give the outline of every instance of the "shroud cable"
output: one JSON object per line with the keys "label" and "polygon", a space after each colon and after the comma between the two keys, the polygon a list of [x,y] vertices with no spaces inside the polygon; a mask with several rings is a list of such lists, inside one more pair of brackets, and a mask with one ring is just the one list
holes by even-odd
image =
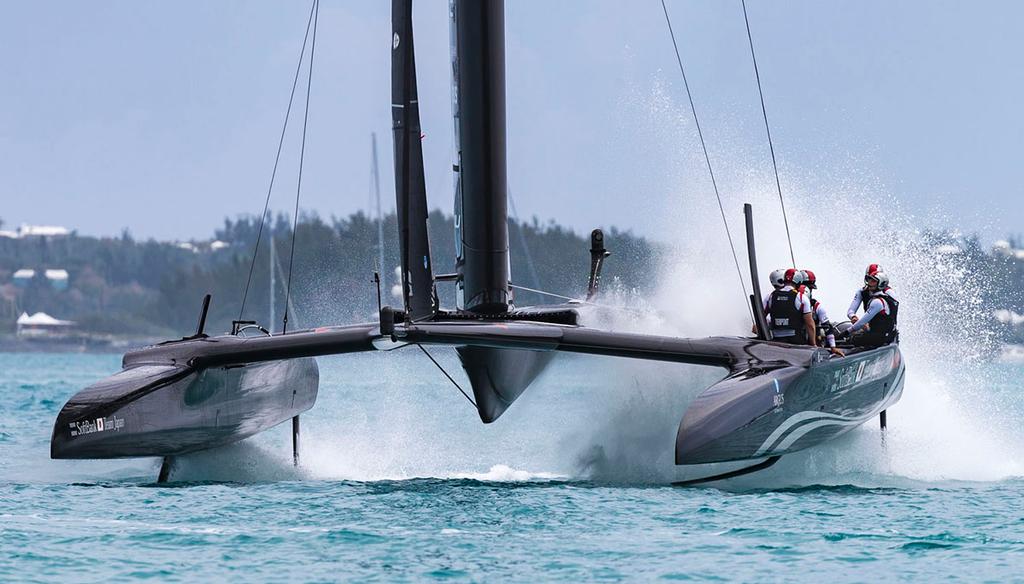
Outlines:
{"label": "shroud cable", "polygon": [[473,406],[475,408],[477,408],[477,404],[468,394],[452,377],[426,349],[422,345],[417,343],[416,345],[462,394]]}
{"label": "shroud cable", "polygon": [[688,83],[678,46],[674,33],[665,0],[661,0],[661,3],[673,46],[676,58],[690,105],[699,139],[701,145],[711,181],[716,197],[732,255],[741,287],[741,295],[743,299],[743,303],[750,315],[752,320],[756,320],[750,303],[747,299],[745,284],[740,265],[724,210],[723,204],[713,171],[705,141],[702,132],[694,102]]}
{"label": "shroud cable", "polygon": [[308,72],[303,124],[295,202],[291,239],[290,254],[283,321],[282,334],[286,333],[288,324],[290,300],[290,294],[294,261],[294,257],[302,179],[308,120],[311,86],[313,73],[319,6],[319,0],[314,0],[313,25]]}
{"label": "shroud cable", "polygon": [[269,185],[268,187],[260,224],[241,304],[238,320],[242,320],[248,293],[251,283],[260,243],[269,208],[269,204],[278,167],[295,94],[311,26],[316,5],[316,0],[311,5],[309,17],[307,21],[307,26],[294,77],[289,100],[284,119]]}
{"label": "shroud cable", "polygon": [[767,116],[765,103],[752,37],[745,1],[741,0],[747,35],[756,79],[759,93],[761,107],[770,151],[776,185],[782,211],[791,259],[794,268],[796,268],[796,264],[785,205],[782,191],[774,148]]}

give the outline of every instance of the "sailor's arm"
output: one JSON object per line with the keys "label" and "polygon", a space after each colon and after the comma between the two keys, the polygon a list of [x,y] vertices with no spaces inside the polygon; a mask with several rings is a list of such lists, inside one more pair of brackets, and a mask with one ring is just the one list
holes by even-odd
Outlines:
{"label": "sailor's arm", "polygon": [[826,333],[826,345],[831,348],[835,347],[834,327],[830,322],[827,312],[823,306],[819,303],[816,312],[817,319],[821,327]]}
{"label": "sailor's arm", "polygon": [[804,323],[807,333],[808,343],[812,346],[817,346],[816,341],[816,328],[811,311],[803,314]]}
{"label": "sailor's arm", "polygon": [[799,309],[803,316],[804,324],[806,329],[808,344],[812,346],[817,346],[816,341],[816,328],[813,315],[813,310],[808,296],[798,292],[797,300]]}
{"label": "sailor's arm", "polygon": [[861,301],[860,290],[858,289],[855,293],[852,301],[848,309],[847,313],[847,317],[851,322],[856,323],[858,319],[857,320],[856,314],[861,305]]}
{"label": "sailor's arm", "polygon": [[851,334],[862,329],[878,314],[883,310],[884,304],[882,300],[875,297],[870,303],[867,311],[862,318],[856,321],[848,331]]}

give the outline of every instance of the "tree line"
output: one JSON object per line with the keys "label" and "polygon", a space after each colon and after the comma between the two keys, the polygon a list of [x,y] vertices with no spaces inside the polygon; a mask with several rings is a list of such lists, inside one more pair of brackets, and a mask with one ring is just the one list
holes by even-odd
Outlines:
{"label": "tree line", "polygon": [[[194,332],[203,294],[213,294],[207,331],[227,331],[234,319],[256,320],[267,327],[271,308],[271,245],[275,249],[273,302],[276,322],[270,329],[280,330],[291,271],[289,329],[376,319],[377,297],[372,273],[379,269],[383,279],[382,296],[384,304],[400,305],[390,289],[398,283],[395,269],[399,264],[396,214],[384,216],[384,266],[379,265],[377,221],[360,212],[345,217],[325,219],[313,212],[301,213],[294,234],[294,265],[292,259],[292,222],[281,214],[265,221],[258,249],[256,243],[262,226],[259,217],[245,216],[226,220],[211,239],[228,245],[209,247],[209,241],[184,245],[153,240],[137,241],[126,231],[119,237],[89,237],[76,234],[51,238],[0,238],[0,319],[8,330],[19,312],[44,311],[58,318],[75,320],[83,330],[100,333],[162,337],[181,336]],[[553,222],[541,223],[535,218],[529,222],[510,222],[511,271],[516,284],[577,298],[585,291],[589,265],[589,233],[582,236]],[[613,228],[606,231],[606,244],[615,254],[605,265],[604,280],[645,292],[653,287],[660,247],[647,239]],[[453,217],[435,209],[428,217],[435,271],[454,271],[454,226]],[[40,274],[47,269],[66,269],[70,275],[67,288],[59,291]],[[531,292],[516,290],[517,305],[549,303],[553,300]],[[437,284],[442,306],[454,307],[453,283]],[[37,270],[36,278],[16,286],[11,275],[23,267]]]}
{"label": "tree line", "polygon": [[[292,251],[292,221],[279,214],[263,223],[259,248],[255,245],[262,226],[258,217],[248,216],[226,219],[209,240],[186,245],[133,238],[126,230],[118,238],[85,236],[0,238],[0,330],[11,331],[19,313],[43,311],[55,317],[77,321],[82,331],[167,338],[193,333],[204,293],[213,294],[208,326],[210,332],[227,331],[234,319],[256,320],[271,330],[281,331]],[[309,211],[300,215],[294,238],[294,267],[291,271],[289,329],[375,320],[378,301],[372,273],[381,271],[383,304],[401,305],[390,289],[398,284],[395,268],[400,264],[395,213],[384,216],[384,266],[380,266],[376,221],[361,212],[329,220]],[[553,222],[509,222],[513,283],[566,296],[581,297],[585,291],[589,265],[589,234],[578,234]],[[924,246],[935,250],[955,245],[958,265],[965,266],[984,293],[984,310],[1006,309],[1024,315],[1024,259],[1016,256],[1024,243],[1011,238],[1009,252],[987,252],[976,237],[956,237],[935,233],[925,235]],[[654,290],[664,247],[628,231],[606,230],[606,244],[614,255],[606,262],[603,282],[643,293]],[[454,225],[452,216],[435,209],[428,217],[434,268],[440,273],[454,270]],[[993,329],[1001,340],[1024,343],[1024,326],[992,320]],[[41,275],[46,268],[68,270],[68,288],[57,289]],[[517,305],[524,306],[558,301],[531,292],[516,290]],[[437,284],[442,306],[454,307],[454,284],[444,282]],[[38,276],[20,286],[13,283],[13,272],[23,268],[35,269]],[[273,300],[276,322],[271,325],[271,245],[275,252]],[[957,305],[957,291],[950,289],[950,304]],[[228,244],[210,247],[210,240]]]}

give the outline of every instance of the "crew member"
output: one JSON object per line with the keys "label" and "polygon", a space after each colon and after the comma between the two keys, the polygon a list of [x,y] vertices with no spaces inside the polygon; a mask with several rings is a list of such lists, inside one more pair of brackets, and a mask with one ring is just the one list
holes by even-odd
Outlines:
{"label": "crew member", "polygon": [[[781,268],[775,270],[770,273],[769,278],[771,284],[774,290],[778,290],[785,285],[785,278],[786,268]],[[769,292],[763,296],[762,302],[764,306],[768,305],[771,292]],[[754,323],[751,328],[751,332],[756,334],[758,332],[756,323]]]}
{"label": "crew member", "polygon": [[786,270],[784,277],[784,285],[770,294],[764,306],[774,341],[786,343],[815,346],[815,327],[810,302],[807,295],[797,289],[803,284],[804,273],[793,268]]}
{"label": "crew member", "polygon": [[851,340],[855,346],[866,347],[878,347],[898,341],[898,333],[897,322],[899,303],[889,292],[889,278],[882,270],[876,270],[873,274],[865,275],[865,287],[862,294],[863,300],[864,315],[859,319],[851,318],[855,322],[851,327],[839,335],[841,338],[852,335]]}
{"label": "crew member", "polygon": [[831,353],[840,356],[844,356],[844,352],[836,347],[835,336],[835,327],[830,321],[827,312],[821,303],[813,297],[813,291],[817,289],[815,272],[808,270],[803,270],[804,278],[804,282],[803,286],[810,301],[815,327],[815,341],[817,345],[827,347]]}
{"label": "crew member", "polygon": [[[858,319],[856,315],[857,311],[863,306],[866,308],[871,295],[868,291],[866,284],[865,287],[859,289],[854,293],[853,298],[847,312],[847,317],[852,323],[856,323]],[[883,271],[879,264],[869,264],[865,271],[865,282],[867,282],[867,278],[874,275],[879,272]],[[894,299],[898,299],[894,290],[886,285],[884,291]]]}

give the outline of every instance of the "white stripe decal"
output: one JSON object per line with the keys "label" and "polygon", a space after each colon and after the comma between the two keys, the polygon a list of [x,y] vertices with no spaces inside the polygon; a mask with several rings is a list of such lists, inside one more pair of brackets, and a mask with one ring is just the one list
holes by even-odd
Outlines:
{"label": "white stripe decal", "polygon": [[773,450],[778,451],[787,449],[794,443],[812,430],[822,427],[831,425],[848,426],[854,426],[862,424],[867,418],[858,420],[848,421],[822,420],[816,421],[805,425],[793,431],[777,446]]}
{"label": "white stripe decal", "polygon": [[[863,423],[877,414],[881,408],[857,419],[815,411],[806,411],[795,414],[787,419],[778,427],[772,433],[755,453],[755,458],[770,451],[783,450],[789,447],[797,440],[811,430],[829,424],[850,425]],[[781,443],[773,449],[772,446],[780,437],[796,425],[809,420],[818,420],[801,428],[797,429]],[[903,380],[902,372],[891,387],[882,401],[886,402],[901,384]]]}
{"label": "white stripe decal", "polygon": [[813,411],[806,411],[795,414],[787,419],[770,434],[755,454],[756,457],[768,450],[782,435],[791,429],[795,425],[808,420],[817,419],[831,419],[843,421],[853,421],[854,419],[812,410]]}

